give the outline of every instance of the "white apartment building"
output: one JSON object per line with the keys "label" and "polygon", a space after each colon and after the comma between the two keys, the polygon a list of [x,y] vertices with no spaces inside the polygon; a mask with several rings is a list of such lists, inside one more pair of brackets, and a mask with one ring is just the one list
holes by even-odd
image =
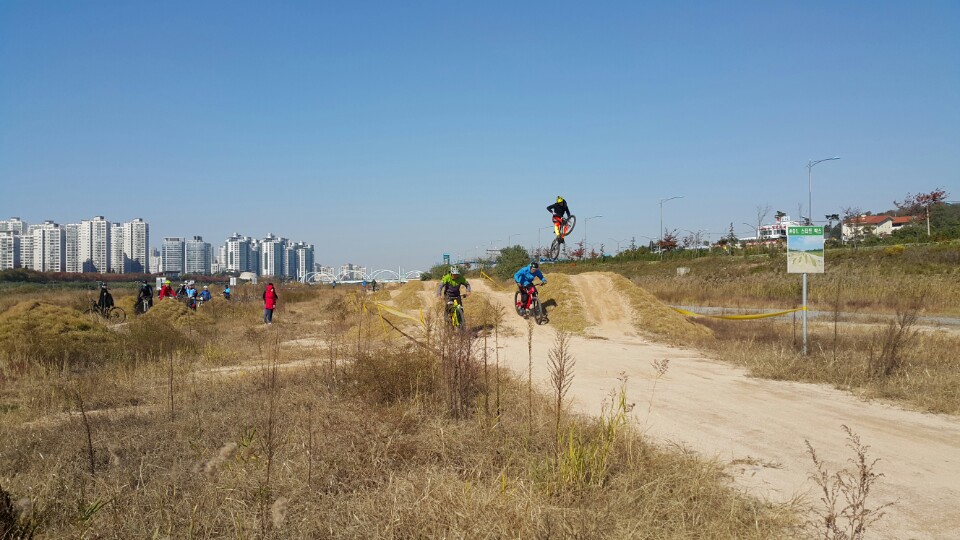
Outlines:
{"label": "white apartment building", "polygon": [[123,225],[120,223],[111,223],[110,228],[110,236],[109,243],[110,247],[109,256],[110,261],[109,268],[109,272],[121,274],[125,272],[123,245]]}
{"label": "white apartment building", "polygon": [[150,251],[149,260],[149,269],[154,273],[162,273],[161,262],[161,258],[159,249],[154,248]]}
{"label": "white apartment building", "polygon": [[221,262],[225,271],[232,272],[253,272],[259,274],[260,270],[259,255],[256,242],[251,238],[234,233],[226,242],[221,252]]}
{"label": "white apartment building", "polygon": [[5,270],[17,268],[21,267],[20,256],[20,246],[21,236],[10,230],[0,230],[0,270]]}
{"label": "white apartment building", "polygon": [[162,270],[165,275],[178,275],[184,273],[184,239],[181,237],[165,237],[162,244],[161,251]]}
{"label": "white apartment building", "polygon": [[291,248],[295,255],[295,266],[293,271],[290,276],[299,281],[303,279],[307,274],[313,271],[315,262],[314,257],[314,245],[303,242],[296,242]]}
{"label": "white apartment building", "polygon": [[72,273],[78,273],[82,272],[82,265],[79,256],[79,238],[80,224],[64,224],[66,240],[65,241],[65,272]]}
{"label": "white apartment building", "polygon": [[350,264],[345,264],[340,267],[340,271],[341,279],[346,280],[360,280],[364,279],[367,271],[366,267]]}
{"label": "white apartment building", "polygon": [[151,267],[149,257],[150,252],[149,239],[149,224],[141,218],[122,224],[123,237],[122,248],[123,257],[125,262],[124,271],[130,273],[150,273]]}
{"label": "white apartment building", "polygon": [[84,220],[80,222],[78,253],[81,271],[104,273],[108,272],[110,267],[110,234],[111,230],[110,223],[102,216],[97,216],[90,220]]}
{"label": "white apartment building", "polygon": [[64,228],[52,221],[48,220],[43,223],[29,226],[27,234],[31,239],[31,260],[28,268],[43,272],[63,272],[65,268],[65,243],[66,237]]}
{"label": "white apartment building", "polygon": [[193,236],[191,240],[186,240],[184,244],[184,273],[189,274],[194,274],[209,275],[211,272],[212,260],[212,254],[211,245],[203,240],[201,236]]}
{"label": "white apartment building", "polygon": [[260,248],[261,270],[259,275],[264,276],[270,276],[283,277],[285,253],[287,240],[285,238],[277,237],[270,233],[260,244]]}
{"label": "white apartment building", "polygon": [[25,235],[28,225],[18,217],[12,217],[8,220],[0,220],[0,232],[4,232],[9,231],[21,236]]}

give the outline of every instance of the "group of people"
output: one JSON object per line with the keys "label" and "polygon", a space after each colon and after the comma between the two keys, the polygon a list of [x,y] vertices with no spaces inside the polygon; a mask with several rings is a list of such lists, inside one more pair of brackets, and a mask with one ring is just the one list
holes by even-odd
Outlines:
{"label": "group of people", "polygon": [[[538,278],[543,286],[547,282],[536,260],[519,269],[513,276],[521,296],[519,309],[525,318],[528,316],[533,292],[535,292],[534,278]],[[472,288],[457,265],[449,267],[449,272],[441,278],[437,291],[437,297],[443,297],[447,305],[451,306],[455,300],[462,305],[462,299],[470,294]],[[561,228],[564,216],[570,217],[571,213],[565,199],[558,195],[554,204],[548,205],[547,210],[551,212],[555,235],[563,242]],[[466,287],[466,293],[461,295],[461,287]]]}
{"label": "group of people", "polygon": [[[182,283],[180,289],[174,293],[170,279],[165,279],[158,292],[158,300],[171,299],[184,301],[190,308],[195,310],[197,306],[212,299],[212,295],[207,284],[198,292],[193,282]],[[268,325],[272,324],[273,313],[276,308],[279,297],[273,283],[268,283],[263,293],[264,309],[263,322]],[[143,280],[138,288],[136,309],[138,313],[144,313],[153,306],[153,290],[148,280]],[[106,282],[101,282],[99,298],[95,305],[101,310],[105,310],[114,306],[114,300]],[[226,285],[221,293],[226,300],[230,300],[232,292],[230,285]]]}

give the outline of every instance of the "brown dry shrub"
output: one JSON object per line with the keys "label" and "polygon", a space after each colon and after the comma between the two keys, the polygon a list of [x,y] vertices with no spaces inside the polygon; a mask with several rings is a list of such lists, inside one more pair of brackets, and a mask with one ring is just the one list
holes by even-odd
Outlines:
{"label": "brown dry shrub", "polygon": [[83,364],[94,361],[115,350],[120,338],[104,325],[81,314],[74,309],[31,301],[26,301],[18,304],[0,315],[0,357],[7,362],[16,361],[41,364],[46,366],[63,368],[75,363]]}
{"label": "brown dry shrub", "polygon": [[369,352],[363,354],[348,366],[346,377],[355,383],[355,389],[359,394],[368,396],[378,403],[391,403],[405,400],[417,396],[425,397],[433,394],[437,388],[437,374],[433,358],[423,349],[409,345],[400,348]]}
{"label": "brown dry shrub", "polygon": [[203,312],[190,310],[183,302],[171,299],[165,299],[159,302],[155,302],[154,307],[140,318],[146,321],[162,321],[177,328],[182,328],[193,325],[202,324],[206,324],[210,322],[210,316]]}

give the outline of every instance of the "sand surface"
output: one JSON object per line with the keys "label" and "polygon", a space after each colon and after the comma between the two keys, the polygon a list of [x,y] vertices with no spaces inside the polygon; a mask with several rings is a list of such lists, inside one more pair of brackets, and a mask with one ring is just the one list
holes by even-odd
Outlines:
{"label": "sand surface", "polygon": [[[869,503],[896,502],[867,537],[872,538],[960,538],[960,418],[909,411],[884,402],[860,400],[849,393],[820,385],[751,378],[743,369],[710,359],[698,351],[659,344],[638,334],[632,324],[633,314],[628,302],[614,291],[608,274],[588,273],[570,277],[582,297],[589,328],[572,339],[572,351],[576,360],[575,377],[569,394],[577,411],[596,415],[624,374],[635,420],[647,436],[663,444],[686,448],[723,463],[737,486],[755,495],[779,502],[802,496],[812,505],[820,496],[809,476],[815,469],[803,441],[808,440],[834,471],[854,457],[841,426],[848,425],[870,448],[867,456],[879,459],[875,471],[884,474],[871,492]],[[500,338],[502,364],[525,376],[528,364],[526,322],[513,312],[513,292],[496,292],[480,280],[472,280],[474,290],[489,294],[509,310],[507,323],[512,335]],[[547,358],[556,333],[548,324],[533,328],[533,379],[544,389],[548,388]],[[658,379],[652,362],[669,360],[667,372]]]}

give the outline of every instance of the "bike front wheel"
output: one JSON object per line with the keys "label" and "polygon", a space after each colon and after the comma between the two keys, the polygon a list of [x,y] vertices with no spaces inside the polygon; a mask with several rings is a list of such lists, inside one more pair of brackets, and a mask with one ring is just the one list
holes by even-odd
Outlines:
{"label": "bike front wheel", "polygon": [[120,323],[125,321],[126,317],[125,311],[121,308],[117,307],[113,307],[108,311],[107,315],[107,319],[112,323]]}
{"label": "bike front wheel", "polygon": [[534,298],[531,303],[531,313],[535,321],[539,326],[547,322],[547,318],[546,313],[543,307],[538,298]]}
{"label": "bike front wheel", "polygon": [[465,319],[463,310],[462,306],[459,305],[451,310],[450,318],[451,316],[451,324],[453,328],[459,329],[463,327],[465,323]]}
{"label": "bike front wheel", "polygon": [[523,310],[521,302],[522,298],[521,292],[519,290],[515,292],[515,308],[518,315],[521,316],[523,315]]}
{"label": "bike front wheel", "polygon": [[563,225],[562,236],[568,236],[573,231],[576,224],[576,216],[570,215],[567,219],[563,221]]}

